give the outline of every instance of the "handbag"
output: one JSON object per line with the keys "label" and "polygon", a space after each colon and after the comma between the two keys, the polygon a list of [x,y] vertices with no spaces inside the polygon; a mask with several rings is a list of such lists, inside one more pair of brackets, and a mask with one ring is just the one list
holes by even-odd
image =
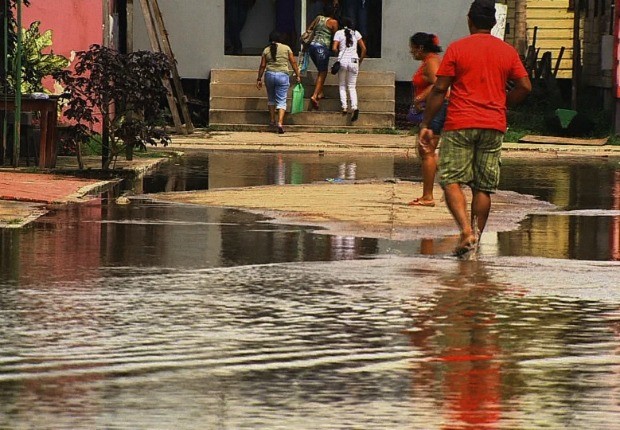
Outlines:
{"label": "handbag", "polygon": [[319,19],[319,16],[317,16],[308,28],[300,37],[301,42],[304,47],[305,47],[311,43],[314,39],[315,35],[315,31],[314,29]]}
{"label": "handbag", "polygon": [[424,109],[419,110],[414,106],[416,105],[412,103],[406,116],[406,120],[410,123],[414,125],[418,125],[422,122],[424,115]]}
{"label": "handbag", "polygon": [[331,68],[331,74],[336,75],[340,69],[341,68],[341,64],[340,61],[336,60],[338,61],[334,62]]}
{"label": "handbag", "polygon": [[300,38],[302,45],[306,46],[310,44],[314,38],[315,34],[313,29],[309,29],[302,33],[302,34]]}
{"label": "handbag", "polygon": [[331,68],[331,74],[336,75],[340,69],[341,67],[341,63],[340,61],[344,52],[345,51],[341,51],[339,54],[338,58],[333,64]]}

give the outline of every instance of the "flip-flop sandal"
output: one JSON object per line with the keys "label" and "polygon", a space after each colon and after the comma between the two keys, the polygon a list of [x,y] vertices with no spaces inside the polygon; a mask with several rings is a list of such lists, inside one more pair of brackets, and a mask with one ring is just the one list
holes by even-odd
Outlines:
{"label": "flip-flop sandal", "polygon": [[319,110],[319,102],[317,100],[310,98],[311,106],[313,109],[318,110]]}
{"label": "flip-flop sandal", "polygon": [[416,198],[407,204],[410,206],[416,206],[431,207],[435,207],[435,205],[436,205],[434,201],[421,200],[420,198]]}

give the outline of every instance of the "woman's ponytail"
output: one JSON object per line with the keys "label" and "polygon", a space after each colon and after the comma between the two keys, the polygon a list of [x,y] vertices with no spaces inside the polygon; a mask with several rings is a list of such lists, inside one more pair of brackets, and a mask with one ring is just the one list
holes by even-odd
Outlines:
{"label": "woman's ponytail", "polygon": [[344,32],[346,37],[346,47],[350,47],[353,46],[353,38],[352,31],[353,23],[351,19],[347,17],[343,18],[342,19],[342,23],[344,28]]}
{"label": "woman's ponytail", "polygon": [[272,61],[274,61],[276,60],[277,50],[277,42],[273,41],[272,40],[270,47],[270,52]]}
{"label": "woman's ponytail", "polygon": [[277,51],[277,44],[282,42],[281,41],[282,37],[280,33],[274,30],[270,34],[269,38],[270,44],[270,49],[271,59],[272,61],[276,61]]}

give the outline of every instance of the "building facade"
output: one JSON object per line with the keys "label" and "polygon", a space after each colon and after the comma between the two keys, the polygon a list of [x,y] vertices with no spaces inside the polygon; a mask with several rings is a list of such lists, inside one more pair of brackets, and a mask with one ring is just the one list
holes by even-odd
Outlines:
{"label": "building facade", "polygon": [[[227,43],[227,18],[226,10],[234,2],[243,4],[244,0],[158,0],[164,18],[181,77],[196,79],[208,79],[211,69],[257,69],[260,52],[268,43],[268,35],[275,27],[281,0],[256,0],[247,11],[240,34],[242,52],[232,52]],[[369,35],[363,35],[373,47],[372,57],[363,63],[366,70],[386,70],[396,72],[396,81],[408,81],[417,66],[410,56],[408,42],[410,36],[419,31],[430,32],[438,35],[443,46],[456,39],[468,34],[466,15],[472,0],[364,0],[368,11],[367,22]],[[293,23],[295,34],[301,34],[302,29],[312,19],[312,0],[283,0],[292,3],[293,17],[288,19]],[[139,1],[134,1],[134,49],[146,49],[150,47]],[[352,2],[361,0],[347,0]]]}

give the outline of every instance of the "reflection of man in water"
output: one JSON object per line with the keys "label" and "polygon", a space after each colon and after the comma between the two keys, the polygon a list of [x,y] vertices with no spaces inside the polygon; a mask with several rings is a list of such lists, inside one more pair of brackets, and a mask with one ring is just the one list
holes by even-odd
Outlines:
{"label": "reflection of man in water", "polygon": [[254,5],[256,0],[225,0],[225,54],[241,55],[242,51],[241,32],[246,23],[248,11]]}
{"label": "reflection of man in water", "polygon": [[442,285],[433,296],[424,298],[418,301],[426,304],[414,313],[415,329],[409,332],[410,340],[415,349],[421,350],[428,360],[422,360],[413,375],[415,390],[426,390],[425,394],[436,393],[439,386],[443,397],[443,403],[437,413],[442,414],[445,422],[443,429],[493,429],[501,419],[502,365],[498,359],[502,354],[498,333],[500,324],[496,319],[497,301],[506,286],[491,279],[483,263],[475,262],[460,262],[457,270],[440,279]]}

